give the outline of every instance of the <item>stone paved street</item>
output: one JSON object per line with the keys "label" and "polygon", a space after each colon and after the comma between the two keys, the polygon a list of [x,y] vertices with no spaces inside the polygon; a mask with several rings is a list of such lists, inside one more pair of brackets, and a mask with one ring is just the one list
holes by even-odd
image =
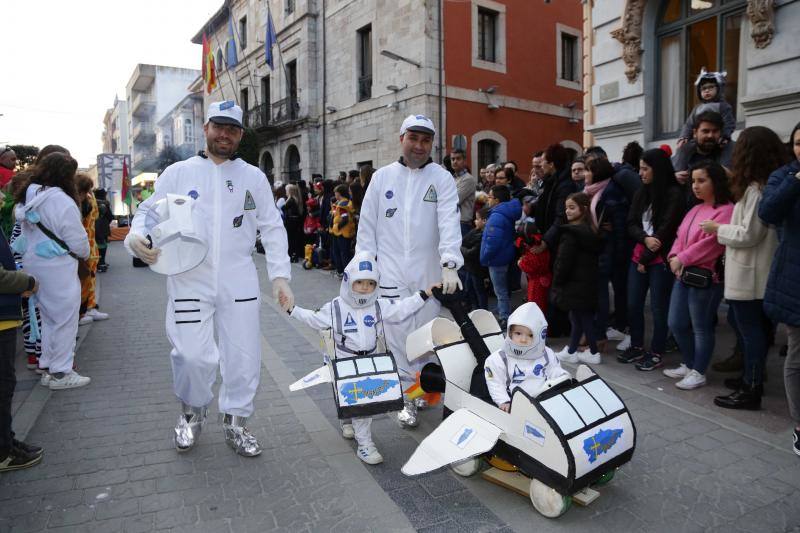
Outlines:
{"label": "stone paved street", "polygon": [[[691,395],[677,396],[653,375],[644,377],[611,361],[597,368],[627,403],[637,425],[638,441],[633,461],[622,468],[597,501],[585,508],[575,506],[558,520],[549,520],[536,513],[528,500],[478,478],[462,479],[447,470],[413,479],[401,475],[399,468],[442,416],[438,408],[424,412],[419,429],[404,432],[386,415],[374,422],[375,441],[387,461],[373,468],[362,464],[353,454],[354,443],[341,439],[329,388],[322,386],[300,393],[290,393],[287,386],[321,362],[318,334],[285,316],[271,302],[269,283],[262,283],[263,367],[256,411],[249,424],[266,450],[258,459],[239,458],[224,444],[215,404],[197,448],[181,456],[174,451],[171,434],[178,406],[172,391],[168,344],[164,332],[165,294],[163,278],[145,269],[133,269],[119,242],[109,249],[110,272],[101,275],[101,308],[112,315],[110,320],[90,325],[77,355],[78,366],[94,380],[88,388],[42,394],[26,375],[20,393],[44,406],[26,438],[47,449],[41,466],[0,476],[0,531],[272,531],[654,531],[800,531],[800,460],[789,451],[788,422],[774,413],[765,413],[768,423],[752,417],[732,417]],[[304,271],[295,264],[293,285],[299,305],[315,307],[338,293],[338,280],[321,271]],[[27,413],[36,411],[25,400],[19,410]],[[25,433],[24,420],[17,420],[17,431]],[[263,256],[256,256],[258,267],[263,271]],[[777,370],[769,379],[779,381]]]}

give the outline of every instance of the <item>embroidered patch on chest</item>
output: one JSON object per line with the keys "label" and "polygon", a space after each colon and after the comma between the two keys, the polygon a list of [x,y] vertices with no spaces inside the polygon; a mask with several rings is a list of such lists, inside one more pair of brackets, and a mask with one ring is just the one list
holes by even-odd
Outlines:
{"label": "embroidered patch on chest", "polygon": [[438,202],[438,199],[436,190],[434,186],[430,185],[425,194],[423,198],[423,201],[430,202]]}
{"label": "embroidered patch on chest", "polygon": [[236,228],[240,227],[242,225],[243,219],[243,215],[239,215],[233,219],[233,227]]}
{"label": "embroidered patch on chest", "polygon": [[194,199],[195,201],[199,197],[199,193],[195,190],[190,190],[187,195]]}
{"label": "embroidered patch on chest", "polygon": [[245,196],[244,206],[244,210],[252,210],[256,209],[256,205],[252,195],[250,191],[248,190],[247,189]]}
{"label": "embroidered patch on chest", "polygon": [[390,218],[394,216],[394,215],[397,210],[397,208],[390,208],[386,210],[385,215],[386,218]]}
{"label": "embroidered patch on chest", "polygon": [[233,184],[231,180],[226,180],[226,185],[229,192],[233,194],[234,190]]}

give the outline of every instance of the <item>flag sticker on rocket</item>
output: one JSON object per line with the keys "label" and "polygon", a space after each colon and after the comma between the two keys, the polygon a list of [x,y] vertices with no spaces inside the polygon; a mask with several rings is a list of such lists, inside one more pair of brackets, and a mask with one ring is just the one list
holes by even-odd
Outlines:
{"label": "flag sticker on rocket", "polygon": [[429,202],[438,202],[438,199],[436,190],[434,186],[430,185],[426,193],[423,198],[424,201]]}
{"label": "flag sticker on rocket", "polygon": [[474,438],[476,434],[476,430],[467,426],[462,426],[459,430],[450,440],[451,443],[455,445],[460,449],[465,448],[468,443]]}
{"label": "flag sticker on rocket", "polygon": [[528,439],[532,441],[540,446],[544,446],[545,440],[545,430],[537,426],[526,420],[524,423],[523,432],[523,436]]}

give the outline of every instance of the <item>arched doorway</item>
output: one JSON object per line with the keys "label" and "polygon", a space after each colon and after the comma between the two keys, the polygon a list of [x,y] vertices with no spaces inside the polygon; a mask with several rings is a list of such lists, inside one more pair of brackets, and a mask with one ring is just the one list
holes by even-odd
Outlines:
{"label": "arched doorway", "polygon": [[286,161],[284,168],[284,173],[286,174],[287,182],[296,182],[301,179],[300,160],[300,155],[296,146],[292,144],[287,147],[284,160]]}
{"label": "arched doorway", "polygon": [[266,151],[262,154],[260,167],[267,177],[269,181],[270,185],[273,185],[275,180],[274,173],[274,162],[270,152]]}

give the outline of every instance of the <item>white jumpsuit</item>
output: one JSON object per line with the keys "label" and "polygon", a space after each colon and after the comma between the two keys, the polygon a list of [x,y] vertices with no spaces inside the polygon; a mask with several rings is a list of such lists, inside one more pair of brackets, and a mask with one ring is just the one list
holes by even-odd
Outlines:
{"label": "white jumpsuit", "polygon": [[[295,306],[291,314],[292,317],[315,329],[333,329],[334,337],[337,353],[346,356],[354,352],[364,354],[373,353],[377,347],[379,328],[388,329],[389,324],[404,320],[424,306],[425,302],[418,292],[409,297],[397,300],[379,299],[372,305],[360,308],[355,308],[347,304],[343,298],[338,297],[314,311]],[[351,420],[359,447],[373,445],[370,428],[372,417],[364,417]],[[376,312],[376,305],[381,309]],[[338,305],[339,313],[335,312]]]}
{"label": "white jumpsuit", "polygon": [[81,215],[76,202],[58,187],[41,188],[39,184],[31,184],[27,188],[25,205],[17,205],[15,212],[16,220],[20,222],[22,232],[15,245],[24,243],[23,262],[25,270],[39,282],[39,289],[36,295],[41,316],[42,354],[39,361],[39,368],[49,368],[49,373],[72,372],[81,298],[81,287],[77,272],[77,260],[69,255],[60,255],[53,257],[42,257],[37,251],[51,239],[25,217],[27,212],[36,212],[40,218],[40,223],[62,240],[74,254],[82,258],[88,258],[90,251],[87,234],[81,222]]}
{"label": "white jumpsuit", "polygon": [[502,349],[494,352],[486,359],[484,366],[485,376],[488,389],[494,403],[499,406],[511,401],[511,394],[515,388],[521,388],[530,395],[537,392],[546,380],[556,378],[566,373],[550,348],[546,348],[541,356],[534,359],[520,358],[509,355]]}
{"label": "white jumpsuit", "polygon": [[[460,220],[455,180],[443,167],[431,162],[418,169],[410,169],[399,161],[378,169],[373,176],[362,204],[355,252],[367,252],[376,256],[381,273],[380,291],[382,297],[392,299],[403,298],[442,281],[442,263],[453,261],[456,269],[462,267]],[[403,384],[415,383],[416,374],[429,360],[416,360],[413,366],[407,360],[405,342],[411,332],[438,316],[441,306],[436,299],[430,298],[416,314],[400,322],[386,324],[387,342],[395,357]]]}
{"label": "white jumpsuit", "polygon": [[[222,376],[219,398],[219,412],[248,418],[253,412],[253,399],[259,383],[261,358],[260,339],[260,289],[252,253],[256,238],[256,229],[260,230],[270,280],[280,277],[290,279],[290,264],[287,252],[287,237],[267,179],[259,169],[237,158],[218,165],[204,157],[196,156],[167,168],[157,180],[154,194],[139,206],[132,223],[132,232],[146,236],[145,219],[150,206],[168,193],[187,195],[195,198],[195,231],[208,242],[208,254],[201,264],[190,271],[167,277],[168,300],[165,330],[173,348],[171,352],[175,394],[185,403],[195,408],[210,404],[218,365]],[[216,329],[218,345],[213,337]]]}

